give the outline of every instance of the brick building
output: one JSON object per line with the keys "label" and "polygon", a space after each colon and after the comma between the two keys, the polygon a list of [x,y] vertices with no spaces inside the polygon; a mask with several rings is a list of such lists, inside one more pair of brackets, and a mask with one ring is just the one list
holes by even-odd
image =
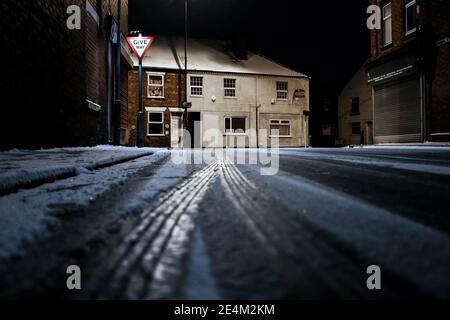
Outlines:
{"label": "brick building", "polygon": [[[114,44],[111,40],[111,32],[117,5],[117,0],[104,1],[100,0],[5,0],[0,4],[1,18],[1,27],[0,40],[2,44],[0,60],[2,64],[1,71],[2,112],[0,128],[1,150],[15,147],[28,148],[92,145],[108,142],[112,112],[110,106],[114,85]],[[69,30],[66,24],[68,17],[67,8],[72,5],[78,5],[81,10],[81,30]],[[126,125],[127,72],[131,64],[124,48],[122,80],[125,84],[121,93],[123,102],[123,116],[122,123]],[[128,34],[128,0],[123,0],[122,33]]]}
{"label": "brick building", "polygon": [[[309,141],[308,123],[309,99],[309,77],[305,75],[289,69],[265,57],[248,51],[234,42],[211,40],[189,39],[187,60],[188,64],[187,87],[185,82],[184,49],[184,38],[157,36],[151,48],[143,59],[143,97],[145,140],[145,146],[180,148],[183,141],[189,142],[180,130],[186,126],[191,136],[190,144],[194,147],[231,147],[236,143],[248,147],[265,146],[270,144],[270,137],[278,137],[280,147],[295,147],[308,145]],[[129,110],[128,141],[129,145],[135,145],[136,139],[138,100],[138,72],[134,70],[129,72]],[[188,100],[192,105],[186,119],[182,106],[186,96],[186,86]],[[139,65],[137,59],[133,58],[135,66]]]}
{"label": "brick building", "polygon": [[368,79],[373,91],[374,117],[374,139],[376,143],[417,142],[428,141],[450,141],[450,135],[450,11],[450,1],[444,0],[371,0],[370,4],[381,6],[382,29],[371,31],[371,61],[367,64]]}

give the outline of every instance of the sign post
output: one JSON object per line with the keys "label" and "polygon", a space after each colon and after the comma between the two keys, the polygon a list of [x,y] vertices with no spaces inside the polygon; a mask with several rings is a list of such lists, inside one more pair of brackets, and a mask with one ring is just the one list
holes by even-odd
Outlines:
{"label": "sign post", "polygon": [[139,61],[139,92],[138,105],[137,124],[136,145],[140,148],[144,147],[144,117],[142,95],[143,95],[142,80],[142,60],[146,53],[150,48],[154,41],[154,37],[144,37],[140,35],[137,37],[128,37],[127,41]]}

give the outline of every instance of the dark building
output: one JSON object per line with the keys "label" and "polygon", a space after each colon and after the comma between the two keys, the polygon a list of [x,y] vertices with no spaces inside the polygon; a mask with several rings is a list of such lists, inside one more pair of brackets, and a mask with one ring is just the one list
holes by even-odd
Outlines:
{"label": "dark building", "polygon": [[[0,149],[17,148],[41,148],[63,146],[80,146],[106,143],[111,139],[113,127],[111,103],[114,97],[114,65],[116,41],[112,38],[117,12],[117,0],[104,1],[100,0],[6,0],[0,4],[1,18],[0,48],[2,66],[1,71],[2,112],[0,128]],[[126,55],[123,55],[122,86],[122,127],[126,129],[127,119],[127,73],[129,68]],[[70,16],[68,6],[77,5],[81,10],[81,29],[70,30],[67,25],[67,21]],[[123,0],[122,30],[123,34],[128,34],[128,0]]]}
{"label": "dark building", "polygon": [[312,80],[311,83],[311,106],[310,127],[311,139],[310,143],[312,147],[335,147],[338,136],[338,103],[339,91],[334,84],[325,82],[316,81]]}
{"label": "dark building", "polygon": [[381,30],[375,30],[371,32],[371,61],[367,64],[368,80],[373,90],[374,118],[374,137],[375,143],[396,143],[434,141],[450,141],[450,1],[444,0],[371,0],[370,4],[378,5],[381,9]]}

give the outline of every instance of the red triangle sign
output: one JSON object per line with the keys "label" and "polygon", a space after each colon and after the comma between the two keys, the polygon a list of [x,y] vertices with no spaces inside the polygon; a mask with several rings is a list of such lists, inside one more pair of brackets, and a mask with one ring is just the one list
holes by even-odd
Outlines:
{"label": "red triangle sign", "polygon": [[129,37],[128,36],[127,41],[129,45],[139,60],[140,60],[144,57],[146,53],[150,48],[154,41],[154,37],[148,36],[149,37],[144,37],[140,36],[142,37]]}

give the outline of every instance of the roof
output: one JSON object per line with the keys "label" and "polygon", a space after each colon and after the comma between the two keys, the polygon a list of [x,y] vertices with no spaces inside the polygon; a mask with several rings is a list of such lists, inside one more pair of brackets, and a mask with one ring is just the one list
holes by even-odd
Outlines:
{"label": "roof", "polygon": [[[237,60],[234,56],[231,50],[231,43],[227,41],[211,40],[189,39],[188,46],[188,71],[230,73],[293,77],[309,77],[304,74],[295,71],[281,65],[263,56],[249,52],[248,56],[248,60]],[[143,60],[143,67],[147,68],[173,70],[184,70],[184,57],[185,53],[184,38],[176,37],[156,36],[153,44],[151,48],[147,53]],[[138,67],[138,60],[133,56],[134,65]]]}

